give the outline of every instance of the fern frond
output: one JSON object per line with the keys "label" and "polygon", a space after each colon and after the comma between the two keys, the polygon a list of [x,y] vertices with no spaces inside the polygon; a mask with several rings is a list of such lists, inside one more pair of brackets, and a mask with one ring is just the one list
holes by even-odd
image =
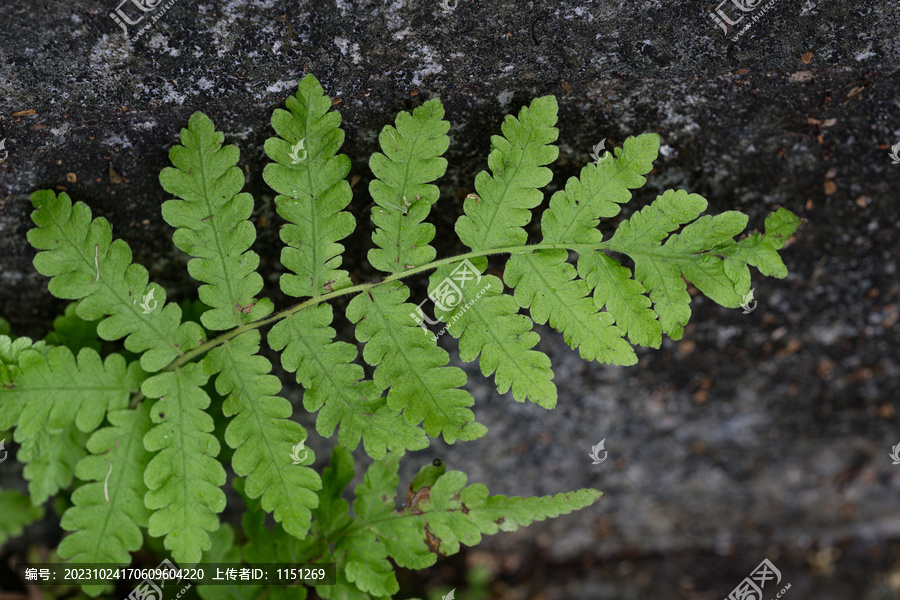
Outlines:
{"label": "fern frond", "polygon": [[[125,347],[132,352],[141,353],[141,367],[148,372],[155,372],[201,343],[202,330],[197,323],[181,323],[181,310],[176,304],[165,305],[165,290],[155,285],[148,292],[148,272],[143,266],[131,263],[131,250],[123,240],[113,240],[109,222],[101,217],[91,220],[91,210],[82,202],[73,204],[66,193],[56,194],[48,189],[33,193],[31,200],[36,209],[31,216],[37,227],[27,231],[28,240],[38,251],[33,263],[40,273],[51,278],[48,287],[55,297],[69,299],[82,299],[75,312],[85,320],[92,321],[108,315],[98,326],[98,334],[105,340],[115,340],[126,336]],[[145,314],[136,303],[151,291],[156,294],[159,308]]]}
{"label": "fern frond", "polygon": [[88,348],[81,349],[76,358],[68,347],[58,346],[51,349],[45,356],[35,350],[27,350],[20,355],[19,364],[22,373],[16,378],[16,388],[3,391],[3,411],[10,411],[14,420],[19,422],[15,433],[17,441],[23,442],[44,429],[59,430],[74,422],[80,431],[91,433],[99,427],[108,411],[126,408],[131,394],[137,391],[144,376],[137,362],[126,365],[125,359],[119,354],[110,354],[104,362],[96,351]]}
{"label": "fern frond", "polygon": [[504,136],[493,135],[491,139],[492,149],[488,157],[488,164],[494,175],[481,170],[476,177],[475,186],[478,197],[468,197],[464,204],[464,215],[456,222],[456,230],[461,241],[472,250],[477,250],[522,245],[528,238],[523,228],[531,219],[531,210],[541,203],[544,195],[538,190],[552,180],[552,172],[545,166],[558,158],[558,148],[550,144],[558,138],[558,131],[555,126],[558,107],[554,95],[533,99],[529,107],[522,107],[518,119],[507,114],[501,128]]}
{"label": "fern frond", "polygon": [[[480,542],[483,534],[491,535],[501,531],[513,531],[534,521],[565,514],[593,504],[603,493],[588,489],[552,496],[528,498],[491,496],[483,484],[466,485],[466,475],[458,471],[449,471],[439,476],[433,487],[420,489],[409,505],[400,512],[394,511],[396,492],[399,483],[398,470],[399,456],[389,453],[384,459],[373,462],[355,491],[353,523],[340,531],[334,554],[340,583],[342,575],[360,591],[377,596],[391,595],[399,589],[388,557],[403,567],[421,569],[435,564],[438,552],[448,555],[458,552],[461,543],[471,546]],[[342,471],[331,476],[336,478],[324,486],[336,500],[352,477],[352,459],[346,449],[334,448],[332,459],[342,466]],[[343,509],[335,512],[343,516]]]}
{"label": "fern frond", "polygon": [[599,312],[590,296],[591,289],[585,281],[576,277],[575,267],[567,262],[568,250],[538,250],[512,256],[505,267],[504,280],[515,289],[514,297],[519,306],[529,309],[531,317],[536,323],[543,324],[549,322],[552,327],[563,334],[567,344],[574,349],[578,349],[582,359],[621,365],[632,365],[638,362],[631,345],[622,338],[623,331],[613,324],[614,318],[609,312]]}
{"label": "fern frond", "polygon": [[[309,467],[292,464],[291,448],[308,437],[304,428],[290,419],[292,408],[290,402],[276,395],[281,391],[281,382],[271,373],[271,363],[259,354],[260,331],[251,330],[232,339],[211,351],[206,360],[207,371],[219,372],[216,381],[216,392],[227,397],[223,406],[223,412],[226,417],[234,417],[225,431],[225,442],[236,451],[231,459],[235,474],[247,478],[245,489],[248,496],[254,498],[261,497],[261,504],[266,511],[273,512],[275,521],[281,523],[286,531],[299,538],[307,536],[311,520],[310,509],[316,506],[318,498],[314,491],[322,487],[319,475]],[[315,458],[311,450],[307,460],[309,465]]]}
{"label": "fern frond", "polygon": [[706,200],[697,194],[689,194],[682,190],[667,190],[651,204],[621,223],[609,242],[609,249],[629,255],[635,261],[635,278],[648,290],[663,331],[674,340],[682,339],[683,327],[690,318],[690,299],[685,281],[681,277],[680,264],[676,264],[676,255],[667,248],[663,250],[661,241],[671,232],[697,218],[707,205]]}
{"label": "fern frond", "polygon": [[[277,524],[270,531],[266,524],[266,512],[257,500],[247,497],[244,487],[245,482],[236,478],[233,483],[235,489],[243,498],[247,507],[242,519],[243,529],[247,540],[240,550],[244,561],[250,564],[273,563],[296,563],[313,562],[313,549],[322,541],[318,535],[311,535],[301,540],[287,533],[281,525]],[[263,597],[275,600],[291,600],[295,598],[301,600],[306,597],[306,592],[294,593],[301,588],[271,586],[246,586],[246,589],[259,590],[264,587],[267,594]],[[247,600],[255,599],[261,597],[258,593],[248,596]]]}
{"label": "fern frond", "polygon": [[567,182],[565,188],[554,193],[541,219],[541,231],[544,243],[598,243],[603,239],[597,228],[600,218],[611,218],[620,212],[620,205],[629,201],[631,197],[630,189],[640,188],[647,182],[643,175],[651,171],[653,161],[657,158],[660,141],[658,134],[642,134],[626,139],[622,148],[615,148],[616,157],[606,156],[597,164],[590,163],[583,167],[578,178],[572,176]]}
{"label": "fern frond", "polygon": [[89,435],[78,430],[77,425],[73,423],[63,429],[54,431],[46,429],[39,430],[35,435],[23,441],[20,449],[16,456],[18,461],[26,464],[24,475],[29,482],[28,486],[32,504],[38,506],[63,489],[69,488],[72,484],[76,465],[87,453],[85,446]]}
{"label": "fern frond", "polygon": [[765,223],[765,235],[755,231],[747,237],[736,242],[729,240],[715,249],[717,254],[725,258],[724,265],[726,274],[735,285],[736,292],[743,295],[750,289],[750,277],[748,264],[757,268],[762,275],[783,278],[787,276],[787,269],[777,251],[782,248],[800,224],[800,218],[783,207],[767,216]]}
{"label": "fern frond", "polygon": [[25,526],[43,518],[44,510],[42,506],[33,506],[28,497],[15,490],[0,491],[0,545],[5,544],[7,540],[17,537],[22,534]]}
{"label": "fern frond", "polygon": [[[531,219],[530,210],[540,204],[544,195],[538,190],[552,179],[552,172],[544,166],[557,158],[558,148],[550,144],[559,136],[556,128],[557,104],[554,95],[534,99],[529,106],[521,109],[518,119],[508,114],[502,126],[503,136],[492,136],[492,148],[487,162],[493,174],[483,171],[476,176],[475,186],[478,194],[469,196],[464,203],[464,215],[456,222],[456,230],[462,242],[474,251],[524,244],[528,236],[523,228]],[[533,321],[527,316],[518,314],[517,303],[503,293],[503,283],[490,275],[487,279],[488,288],[477,301],[472,302],[481,289],[463,288],[461,295],[467,300],[448,311],[436,306],[435,315],[449,324],[448,331],[459,340],[461,359],[470,361],[481,355],[480,363],[483,375],[496,373],[495,382],[500,393],[512,390],[516,401],[528,399],[548,408],[555,406],[557,395],[549,359],[545,354],[531,349],[539,342],[539,335],[532,331]],[[433,299],[437,290],[452,275],[458,264],[437,268],[430,279],[429,294]],[[479,257],[470,261],[480,278],[487,265],[487,258]]]}
{"label": "fern frond", "polygon": [[[514,531],[531,523],[569,513],[591,505],[604,494],[595,489],[584,489],[552,496],[532,497],[507,497],[503,495],[489,496],[488,488],[482,484],[466,485],[467,475],[460,471],[448,471],[438,479],[427,497],[420,501],[416,508],[424,514],[415,520],[420,540],[426,530],[433,538],[432,543],[437,542],[439,552],[446,555],[458,552],[460,543],[470,546],[480,543],[482,534],[492,535],[500,531]],[[390,554],[397,560],[393,550]]]}
{"label": "fern frond", "polygon": [[7,410],[6,405],[9,391],[16,388],[15,380],[19,378],[21,374],[19,363],[20,358],[26,350],[34,350],[45,356],[53,347],[42,341],[34,342],[28,337],[13,338],[7,335],[0,335],[0,431],[11,429],[16,423],[23,407],[21,405],[14,409]]}
{"label": "fern frond", "polygon": [[[271,119],[272,127],[281,138],[268,138],[265,143],[266,154],[276,163],[267,164],[263,172],[264,181],[279,194],[275,199],[276,212],[289,223],[280,229],[280,237],[287,246],[282,250],[281,261],[292,273],[283,274],[280,281],[281,290],[293,297],[318,296],[332,289],[340,289],[351,284],[347,272],[339,268],[344,247],[337,242],[352,233],[356,223],[353,216],[343,210],[352,199],[352,192],[345,178],[350,169],[350,159],[344,154],[336,155],[344,140],[344,132],[339,128],[341,117],[338,111],[330,111],[331,101],[315,77],[308,73],[299,83],[296,95],[287,98],[286,105],[290,112],[280,109],[275,110]],[[292,148],[301,143],[306,157],[298,162],[291,158]]]}
{"label": "fern frond", "polygon": [[378,138],[383,153],[374,152],[368,164],[377,178],[370,182],[370,193],[378,207],[372,207],[371,218],[377,228],[372,239],[378,247],[369,251],[368,260],[376,269],[393,274],[434,261],[436,250],[429,244],[435,236],[435,226],[422,222],[439,196],[439,188],[429,183],[441,177],[446,172],[447,162],[441,155],[449,148],[449,122],[442,119],[444,111],[439,99],[435,98],[414,109],[413,113],[399,112],[394,127],[386,124]]}
{"label": "fern frond", "polygon": [[[131,564],[130,553],[139,549],[143,541],[142,528],[147,528],[150,513],[143,500],[146,489],[143,479],[144,471],[151,457],[141,441],[152,426],[149,401],[135,408],[110,412],[108,418],[112,426],[97,430],[87,442],[87,449],[92,453],[80,460],[76,468],[76,476],[87,483],[76,489],[72,497],[73,506],[67,509],[61,520],[61,527],[72,533],[63,540],[58,549],[59,555],[74,563],[114,563],[121,566]],[[89,595],[98,595],[105,585],[87,585],[82,587]]]}
{"label": "fern frond", "polygon": [[373,287],[368,293],[357,294],[349,303],[346,313],[348,319],[357,325],[355,332],[358,340],[367,344],[362,354],[366,362],[375,367],[373,378],[376,386],[382,389],[390,388],[386,401],[390,408],[402,411],[408,424],[417,425],[424,420],[424,431],[432,438],[442,433],[445,441],[452,444],[457,438],[465,441],[480,438],[488,431],[482,424],[475,422],[473,413],[468,407],[475,404],[471,394],[461,388],[467,381],[465,373],[459,368],[446,366],[449,362],[449,353],[435,345],[434,338],[428,338],[409,316],[417,306],[405,303],[409,295],[408,289],[396,280]]}
{"label": "fern frond", "polygon": [[[601,242],[603,237],[597,227],[601,218],[610,218],[620,213],[620,205],[630,201],[631,190],[643,186],[646,181],[643,175],[651,171],[653,161],[657,158],[660,141],[658,134],[642,134],[626,139],[622,147],[614,150],[615,156],[609,155],[596,164],[589,164],[582,168],[579,178],[569,178],[564,190],[555,193],[542,217],[541,230],[544,242],[594,244]],[[662,327],[650,307],[651,303],[640,283],[631,279],[631,271],[601,252],[580,252],[578,260],[578,273],[592,290],[595,308],[605,310],[614,318],[616,327],[626,333],[632,343],[659,348],[661,340]],[[536,294],[540,295],[555,292],[540,287],[541,279],[534,282]],[[564,312],[566,306],[557,304]]]}
{"label": "fern frond", "polygon": [[226,499],[220,487],[225,483],[226,475],[221,463],[215,459],[221,449],[217,440],[210,432],[214,430],[213,419],[203,411],[209,404],[210,398],[201,387],[209,379],[199,363],[190,363],[177,369],[155,375],[143,382],[142,391],[146,397],[159,399],[152,407],[151,418],[156,425],[144,437],[144,447],[151,452],[157,452],[144,472],[144,481],[148,489],[144,499],[145,505],[154,512],[150,518],[148,532],[155,537],[165,536],[165,546],[177,563],[197,563],[202,550],[210,548],[211,542],[208,532],[218,529],[219,522],[216,514],[224,510]]}
{"label": "fern frond", "polygon": [[651,301],[642,285],[632,277],[632,271],[601,251],[579,254],[578,265],[578,272],[593,291],[594,304],[598,308],[606,307],[607,312],[613,316],[617,327],[626,332],[631,343],[656,348],[660,348],[662,337],[662,327],[656,315],[650,307]]}
{"label": "fern frond", "polygon": [[100,353],[101,345],[97,331],[97,323],[84,320],[76,314],[77,303],[72,302],[67,305],[63,314],[55,318],[53,322],[53,330],[46,335],[44,341],[49,344],[66,346],[73,352],[77,352],[83,348],[89,348]]}
{"label": "fern frond", "polygon": [[376,386],[373,381],[364,379],[363,367],[353,362],[359,353],[350,343],[334,341],[335,331],[330,325],[333,318],[332,307],[326,302],[303,310],[301,314],[293,314],[274,325],[268,336],[269,345],[276,351],[282,351],[282,365],[288,372],[296,372],[297,380],[304,388],[303,405],[308,412],[320,411],[316,423],[318,434],[329,438],[340,423],[339,443],[350,450],[355,449],[362,438],[365,451],[374,458],[382,458],[388,449],[402,454],[406,451],[427,448],[428,439],[423,430],[406,422],[400,410],[389,407],[386,399],[381,397],[383,389]]}
{"label": "fern frond", "polygon": [[[486,377],[495,374],[495,384],[500,394],[512,390],[515,401],[523,402],[527,399],[548,409],[556,406],[557,390],[552,382],[553,374],[549,357],[542,352],[533,350],[541,337],[532,330],[534,323],[530,317],[518,313],[519,308],[512,296],[504,293],[503,281],[493,275],[479,275],[477,279],[460,288],[458,303],[447,312],[435,304],[435,316],[446,323],[446,331],[459,340],[460,359],[469,362],[478,359],[482,374]],[[453,281],[453,271],[466,263],[454,263],[437,268],[430,278],[430,295],[437,298],[436,291],[448,281]],[[476,262],[472,266],[477,270]]]}
{"label": "fern frond", "polygon": [[256,228],[248,219],[253,211],[253,200],[249,193],[239,193],[244,183],[243,172],[236,166],[240,153],[234,145],[223,146],[224,134],[216,131],[211,119],[201,112],[196,112],[189,118],[188,127],[181,130],[181,145],[173,145],[168,155],[174,167],[166,167],[161,171],[159,179],[163,189],[181,199],[162,203],[162,214],[167,223],[176,228],[172,241],[177,247],[195,258],[188,261],[188,271],[192,277],[207,284],[199,286],[199,299],[212,308],[201,316],[202,324],[209,330],[229,329],[267,316],[274,308],[269,300],[258,301],[255,297],[262,287],[262,278],[256,271],[259,261],[258,255],[249,249],[256,237]]}

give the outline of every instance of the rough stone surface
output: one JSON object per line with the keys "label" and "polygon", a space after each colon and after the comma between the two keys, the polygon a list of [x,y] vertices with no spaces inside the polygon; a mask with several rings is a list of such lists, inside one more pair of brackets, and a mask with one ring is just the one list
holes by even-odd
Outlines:
{"label": "rough stone surface", "polygon": [[[839,3],[777,1],[745,14],[746,34],[727,37],[710,18],[711,3],[465,2],[446,14],[436,1],[285,3],[264,0],[176,1],[139,40],[130,41],[109,17],[115,0],[49,0],[0,4],[0,94],[4,99],[0,135],[9,154],[0,168],[0,311],[18,334],[41,338],[61,309],[31,265],[29,193],[41,188],[63,189],[107,219],[173,299],[185,298],[194,288],[158,208],[167,197],[157,182],[168,152],[193,110],[203,110],[239,149],[261,228],[256,245],[269,296],[280,306],[278,219],[261,175],[270,116],[307,71],[316,75],[342,114],[354,188],[352,210],[361,224],[349,242],[346,264],[361,281],[377,276],[364,260],[370,234],[367,161],[382,125],[433,96],[440,96],[452,125],[448,168],[432,221],[438,228],[439,253],[459,252],[451,229],[504,117],[538,95],[556,94],[560,107],[560,156],[547,197],[586,164],[591,147],[605,137],[607,148],[641,132],[656,131],[663,139],[662,155],[623,218],[669,187],[700,193],[709,200],[709,213],[743,210],[758,229],[769,212],[782,205],[808,220],[783,255],[791,274],[785,281],[753,276],[759,307],[747,316],[696,295],[683,340],[639,351],[640,363],[630,369],[586,363],[554,332],[540,327],[541,348],[553,359],[560,400],[553,412],[500,395],[474,364],[466,365],[477,418],[491,429],[482,440],[448,447],[440,441],[404,464],[403,479],[436,454],[499,494],[536,496],[595,486],[607,495],[589,509],[494,538],[422,575],[404,575],[405,583],[464,588],[465,567],[490,569],[497,598],[722,598],[766,556],[780,568],[791,598],[900,598],[900,470],[887,455],[900,440],[897,281],[900,169],[887,155],[900,138],[900,4],[886,0]],[[59,531],[51,516],[27,535],[32,543],[54,544]],[[594,466],[586,454],[605,437],[610,459]],[[317,440],[313,429],[310,442],[323,466],[331,440]],[[16,487],[15,462],[2,465],[3,487]],[[301,389],[288,383],[284,394],[300,408]],[[414,296],[425,297],[421,281],[412,283]],[[309,429],[315,416],[297,417]]]}

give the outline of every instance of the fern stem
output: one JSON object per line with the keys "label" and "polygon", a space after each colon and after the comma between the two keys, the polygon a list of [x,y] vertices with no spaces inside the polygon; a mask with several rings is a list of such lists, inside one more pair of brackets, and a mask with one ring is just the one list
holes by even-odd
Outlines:
{"label": "fern stem", "polygon": [[556,243],[539,243],[527,245],[496,248],[471,252],[438,260],[425,265],[394,274],[376,282],[371,282],[345,288],[311,298],[268,317],[242,325],[211,340],[185,353],[165,367],[162,372],[173,371],[207,351],[232,339],[248,331],[274,323],[310,306],[346,295],[365,292],[377,285],[398,280],[432,270],[444,265],[467,259],[499,254],[519,254],[548,249],[565,249],[583,252],[609,249],[608,241],[595,244]]}

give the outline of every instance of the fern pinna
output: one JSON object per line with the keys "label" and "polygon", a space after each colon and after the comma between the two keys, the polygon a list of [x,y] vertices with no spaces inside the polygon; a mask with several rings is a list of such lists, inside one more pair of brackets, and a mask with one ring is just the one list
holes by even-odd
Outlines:
{"label": "fern pinna", "polygon": [[[192,116],[159,179],[172,198],[161,205],[176,246],[190,256],[188,271],[199,283],[199,303],[172,303],[104,220],[64,193],[36,191],[29,242],[38,250],[34,263],[56,297],[78,301],[46,341],[0,336],[0,430],[13,430],[34,508],[79,483],[60,521],[67,534],[57,551],[70,562],[127,565],[150,538],[159,538],[172,560],[189,565],[203,561],[336,562],[337,582],[315,589],[324,598],[388,598],[399,589],[393,565],[421,569],[487,535],[588,506],[601,495],[589,489],[543,498],[491,497],[483,484],[467,485],[462,471],[435,472],[400,511],[395,505],[399,458],[441,435],[447,443],[479,439],[487,429],[475,420],[465,372],[449,365],[449,355],[423,325],[424,314],[402,279],[431,271],[428,295],[465,361],[478,361],[485,376],[492,376],[498,392],[551,409],[558,403],[550,361],[539,349],[535,324],[550,324],[584,359],[629,366],[638,362],[632,344],[659,348],[663,333],[679,340],[690,315],[686,279],[720,305],[737,308],[750,288],[749,264],[770,277],[788,274],[778,253],[800,222],[785,208],[768,215],[765,231],[734,241],[749,219],[737,211],[702,217],[707,201],[695,194],[670,190],[623,222],[608,239],[597,228],[603,218],[615,217],[651,169],[660,145],[655,133],[629,138],[615,154],[587,165],[552,197],[540,221],[541,240],[529,242],[526,228],[553,173],[546,167],[558,157],[555,97],[538,98],[502,123],[502,135],[492,136],[487,170],[479,173],[455,230],[468,253],[438,260],[429,213],[440,194],[436,182],[446,171],[449,126],[440,100],[432,99],[383,128],[370,163],[373,234],[368,260],[385,278],[355,286],[342,266],[343,240],[354,232],[348,157],[337,153],[344,140],[339,114],[316,79],[309,74],[271,119],[277,136],[266,141],[264,179],[278,194],[274,206],[283,220],[280,288],[298,304],[277,312],[262,290],[250,216],[254,206],[237,165],[239,153],[201,112]],[[317,473],[311,450],[293,465],[292,450],[307,437],[260,347],[265,343],[280,354],[282,366],[304,387],[303,408],[317,413],[316,428],[321,436],[339,435],[328,467]],[[230,449],[236,487],[247,504],[242,536],[219,521],[226,502],[220,437]],[[355,473],[351,452],[361,444],[372,460],[350,506],[341,496]],[[336,339],[331,298],[351,296],[346,312],[358,342]],[[14,492],[2,492],[0,505],[19,507],[14,530],[42,515]],[[236,587],[229,597],[281,597],[279,588]],[[485,272],[492,255],[510,255],[500,277]],[[99,342],[123,339],[124,353],[101,354]],[[96,597],[110,586],[85,584],[85,591]],[[203,598],[220,597],[217,587],[200,587]],[[631,258],[634,271],[615,257]],[[373,367],[368,379],[360,360]],[[219,437],[216,422],[228,423]]]}

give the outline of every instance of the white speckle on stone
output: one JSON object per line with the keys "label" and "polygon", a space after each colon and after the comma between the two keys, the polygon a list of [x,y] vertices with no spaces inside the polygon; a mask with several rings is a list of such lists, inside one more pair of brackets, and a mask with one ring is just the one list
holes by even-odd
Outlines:
{"label": "white speckle on stone", "polygon": [[357,64],[363,60],[359,52],[359,43],[353,43],[351,44],[349,40],[337,36],[334,41],[341,51],[342,55],[346,56],[350,51],[354,64]]}
{"label": "white speckle on stone", "polygon": [[289,89],[292,91],[298,86],[299,82],[293,78],[292,80],[284,81],[280,80],[277,82],[267,87],[266,90],[267,94],[272,94],[280,92],[284,90]]}
{"label": "white speckle on stone", "polygon": [[514,95],[514,91],[506,91],[498,94],[497,98],[501,106],[502,107],[506,107],[511,101]]}
{"label": "white speckle on stone", "polygon": [[673,156],[677,154],[676,150],[671,146],[667,144],[662,144],[659,151],[663,156],[668,157]]}
{"label": "white speckle on stone", "polygon": [[401,40],[412,33],[408,27],[394,33],[393,38],[397,40]]}
{"label": "white speckle on stone", "polygon": [[202,90],[206,90],[211,88],[214,86],[214,82],[210,81],[205,77],[201,77],[201,79],[197,82],[197,86]]}
{"label": "white speckle on stone", "polygon": [[811,14],[817,14],[816,7],[816,2],[813,0],[805,0],[803,7],[800,12],[800,16],[805,16]]}
{"label": "white speckle on stone", "polygon": [[174,103],[178,105],[183,105],[186,99],[186,94],[178,92],[172,84],[168,83],[166,85],[166,92],[160,100],[164,103]]}
{"label": "white speckle on stone", "polygon": [[444,70],[442,65],[435,60],[431,48],[426,45],[422,45],[419,49],[419,54],[422,55],[424,66],[420,69],[414,71],[414,75],[410,85],[419,87],[422,83],[422,78],[442,72]]}
{"label": "white speckle on stone", "polygon": [[160,50],[167,53],[173,57],[178,57],[180,54],[180,49],[169,47],[168,42],[168,38],[160,33],[156,33],[151,36],[148,46],[152,48]]}
{"label": "white speckle on stone", "polygon": [[136,123],[134,126],[136,129],[149,130],[157,126],[157,123],[155,119],[153,119],[140,123]]}
{"label": "white speckle on stone", "polygon": [[116,135],[115,134],[107,137],[106,139],[102,140],[102,143],[109,146],[116,147],[118,146],[121,149],[131,148],[132,146],[131,142],[128,140],[127,136],[121,135],[123,136]]}
{"label": "white speckle on stone", "polygon": [[246,140],[253,131],[253,127],[246,127],[243,131],[239,132],[224,132],[227,138],[238,138],[242,140]]}
{"label": "white speckle on stone", "polygon": [[865,60],[874,56],[876,56],[876,53],[871,51],[871,43],[869,43],[865,51],[859,53],[855,55],[855,60],[860,61]]}
{"label": "white speckle on stone", "polygon": [[80,24],[82,21],[81,17],[78,14],[74,13],[70,15],[70,20],[74,23]]}
{"label": "white speckle on stone", "polygon": [[501,69],[504,72],[508,72],[514,69],[515,67],[514,63],[506,66]]}
{"label": "white speckle on stone", "polygon": [[63,124],[58,128],[53,128],[49,131],[55,136],[64,136],[71,128],[71,123],[67,122]]}

